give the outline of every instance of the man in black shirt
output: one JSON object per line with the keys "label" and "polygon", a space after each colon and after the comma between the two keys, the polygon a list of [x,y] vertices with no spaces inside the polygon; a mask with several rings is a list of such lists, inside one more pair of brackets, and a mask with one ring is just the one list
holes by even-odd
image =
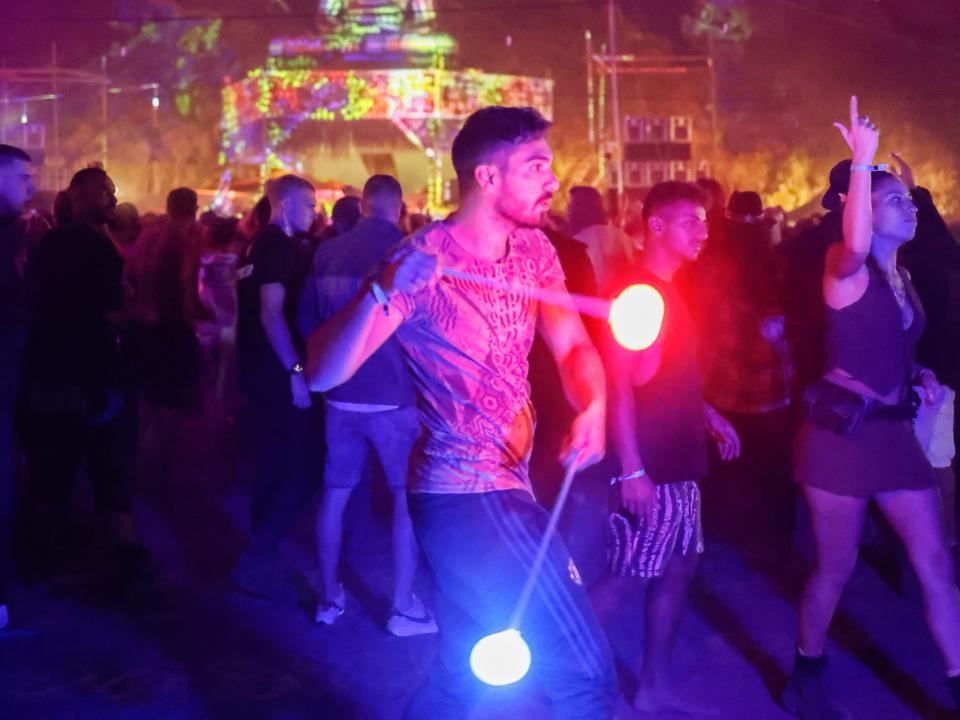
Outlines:
{"label": "man in black shirt", "polygon": [[24,249],[24,236],[20,218],[23,207],[34,192],[30,167],[31,157],[19,148],[0,144],[0,630],[7,626],[8,620],[7,596],[13,576],[12,545],[12,530],[15,502],[15,477],[13,428],[14,410],[19,384],[26,327],[26,307],[21,268],[21,254]]}
{"label": "man in black shirt", "polygon": [[310,245],[297,242],[294,236],[309,230],[316,216],[315,190],[307,180],[288,174],[269,182],[266,191],[271,210],[271,221],[254,236],[248,258],[238,270],[238,309],[237,346],[240,383],[251,404],[256,434],[255,471],[251,497],[252,540],[231,576],[239,586],[261,592],[275,575],[277,546],[311,493],[314,450],[321,444],[312,427],[316,413],[311,410],[311,397],[303,376],[304,346],[295,326],[299,296],[311,264]]}
{"label": "man in black shirt", "polygon": [[636,282],[653,286],[663,298],[666,312],[657,341],[647,349],[636,353],[620,347],[606,330],[611,436],[622,470],[612,483],[618,486],[622,511],[611,515],[611,571],[617,575],[638,577],[652,580],[646,596],[646,625],[641,677],[634,705],[639,711],[695,713],[699,710],[673,690],[669,669],[671,650],[699,555],[703,550],[698,480],[707,473],[707,432],[713,436],[724,461],[739,455],[739,440],[732,425],[704,401],[692,317],[672,281],[680,267],[696,260],[707,239],[705,198],[696,186],[671,181],[652,187],[642,209],[647,237],[641,257],[612,287],[611,297]]}
{"label": "man in black shirt", "polygon": [[[129,466],[125,442],[121,362],[116,332],[110,316],[121,307],[124,295],[122,280],[123,259],[105,231],[117,202],[114,183],[101,168],[87,168],[75,174],[67,190],[71,214],[69,221],[47,232],[28,258],[26,273],[30,319],[24,369],[24,439],[40,527],[45,525],[42,550],[60,552],[54,537],[64,525],[69,508],[70,490],[80,464],[84,463],[93,487],[96,510],[109,517],[121,549],[131,551],[130,559],[142,559],[143,550],[136,542],[129,490]],[[39,555],[37,559],[51,561],[54,557]]]}

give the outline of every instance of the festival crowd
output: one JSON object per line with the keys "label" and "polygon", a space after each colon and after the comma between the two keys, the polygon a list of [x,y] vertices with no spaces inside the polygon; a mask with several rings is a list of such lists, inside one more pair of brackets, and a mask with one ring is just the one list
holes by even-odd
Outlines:
{"label": "festival crowd", "polygon": [[[960,597],[956,582],[955,395],[960,379],[960,247],[906,158],[878,156],[879,131],[851,98],[850,119],[837,125],[849,151],[824,180],[823,210],[794,224],[749,188],[730,192],[713,179],[658,184],[614,214],[594,187],[571,188],[563,215],[549,209],[560,184],[553,172],[547,120],[530,108],[489,107],[469,116],[452,145],[460,206],[441,221],[406,211],[401,184],[390,175],[375,175],[334,203],[328,222],[309,180],[290,174],[267,181],[261,201],[240,218],[202,211],[192,188],[170,190],[162,216],[120,202],[107,168],[78,170],[48,211],[27,208],[33,194],[30,155],[0,144],[0,629],[17,624],[16,583],[45,583],[56,577],[73,537],[75,484],[88,479],[113,581],[141,582],[155,563],[138,530],[132,499],[144,483],[163,484],[186,417],[209,416],[243,439],[250,456],[248,541],[228,575],[233,587],[266,596],[287,580],[281,544],[305,508],[319,501],[315,524],[319,584],[313,620],[326,626],[338,622],[351,598],[342,583],[341,558],[347,504],[375,457],[392,500],[393,594],[385,630],[398,637],[439,633],[437,660],[405,712],[409,718],[462,718],[475,686],[468,655],[478,639],[508,627],[533,566],[539,573],[519,623],[556,718],[612,718],[618,692],[613,656],[585,586],[634,577],[647,584],[638,689],[627,700],[639,711],[697,715],[704,710],[675,686],[669,660],[702,552],[713,539],[730,543],[759,573],[805,578],[799,602],[794,670],[775,702],[804,720],[852,717],[829,693],[825,638],[865,537],[880,538],[918,582],[925,615],[960,716]],[[609,490],[603,571],[588,579],[548,521],[565,469]],[[625,349],[592,307],[638,284],[652,287],[664,303],[656,341],[642,350]],[[421,564],[435,586],[429,606],[413,592]]]}

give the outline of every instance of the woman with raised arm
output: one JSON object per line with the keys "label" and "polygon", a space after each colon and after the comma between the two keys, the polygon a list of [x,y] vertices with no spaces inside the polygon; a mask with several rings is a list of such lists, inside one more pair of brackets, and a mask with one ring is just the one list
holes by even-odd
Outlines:
{"label": "woman with raised arm", "polygon": [[823,275],[823,297],[826,308],[826,374],[805,391],[805,419],[796,436],[795,473],[809,504],[817,560],[801,599],[795,668],[781,700],[785,708],[805,720],[850,717],[848,712],[825,699],[820,682],[825,665],[824,642],[841,593],[854,567],[868,503],[873,500],[901,539],[921,584],[928,625],[946,664],[948,684],[960,708],[960,601],[944,531],[933,472],[915,437],[911,421],[920,402],[937,405],[944,390],[932,372],[915,364],[913,351],[925,325],[922,309],[907,274],[897,264],[897,250],[915,234],[916,208],[906,187],[896,176],[873,164],[879,136],[876,126],[858,112],[856,97],[850,98],[850,127],[836,124],[851,150],[850,179],[843,214],[843,239],[828,250]]}

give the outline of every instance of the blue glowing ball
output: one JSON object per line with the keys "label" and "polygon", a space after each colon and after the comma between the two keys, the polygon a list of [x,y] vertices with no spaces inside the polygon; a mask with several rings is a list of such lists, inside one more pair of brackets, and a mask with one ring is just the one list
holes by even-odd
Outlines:
{"label": "blue glowing ball", "polygon": [[511,684],[520,681],[527,673],[531,664],[531,656],[530,649],[518,630],[512,628],[483,637],[475,645],[470,656],[470,667],[476,677],[487,685],[498,686]]}

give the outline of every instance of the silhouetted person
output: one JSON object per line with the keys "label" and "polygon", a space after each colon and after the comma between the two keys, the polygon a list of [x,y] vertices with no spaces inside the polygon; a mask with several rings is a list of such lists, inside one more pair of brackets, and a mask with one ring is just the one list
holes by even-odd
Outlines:
{"label": "silhouetted person", "polygon": [[39,534],[39,562],[54,561],[52,554],[65,549],[58,543],[68,518],[71,489],[82,463],[91,482],[96,510],[109,519],[116,540],[139,556],[142,549],[137,547],[129,488],[129,471],[124,446],[121,364],[117,335],[109,315],[120,309],[123,299],[122,258],[105,230],[117,203],[114,183],[101,168],[87,168],[75,174],[68,188],[70,221],[49,231],[30,255],[26,271],[30,317],[25,364],[25,414],[24,437],[37,516],[34,528]]}
{"label": "silhouetted person", "polygon": [[311,461],[320,445],[312,422],[311,397],[304,378],[304,346],[295,326],[298,300],[310,266],[310,256],[294,236],[308,230],[316,215],[315,189],[307,180],[289,174],[266,184],[272,218],[253,239],[248,256],[237,272],[238,313],[237,352],[240,385],[250,402],[255,432],[255,469],[251,498],[252,538],[231,577],[242,588],[270,594],[279,589],[281,567],[277,564],[279,543],[312,493],[316,467]]}
{"label": "silhouetted person", "polygon": [[[411,451],[420,432],[413,386],[398,343],[395,338],[386,342],[349,381],[326,393],[326,442],[325,483],[317,523],[317,539],[324,594],[314,616],[317,623],[331,624],[344,612],[345,592],[339,581],[340,550],[343,532],[343,516],[349,497],[362,478],[365,459],[373,449],[381,464],[393,497],[393,542],[395,573],[393,604],[386,628],[394,635],[406,636],[437,632],[436,622],[412,591],[419,554],[407,505],[407,469]],[[391,176],[375,175],[366,182],[363,192],[364,218],[351,230],[320,245],[314,258],[312,282],[306,284],[300,306],[300,328],[305,336],[347,304],[361,288],[369,274],[385,261],[389,252],[404,236],[399,226],[402,192],[399,182]]]}
{"label": "silhouetted person", "polygon": [[8,624],[8,591],[14,576],[12,549],[14,513],[16,496],[13,428],[15,404],[18,392],[27,322],[26,305],[22,273],[22,254],[25,240],[20,218],[24,205],[31,197],[34,191],[31,173],[31,158],[27,153],[13,146],[0,145],[0,631]]}

